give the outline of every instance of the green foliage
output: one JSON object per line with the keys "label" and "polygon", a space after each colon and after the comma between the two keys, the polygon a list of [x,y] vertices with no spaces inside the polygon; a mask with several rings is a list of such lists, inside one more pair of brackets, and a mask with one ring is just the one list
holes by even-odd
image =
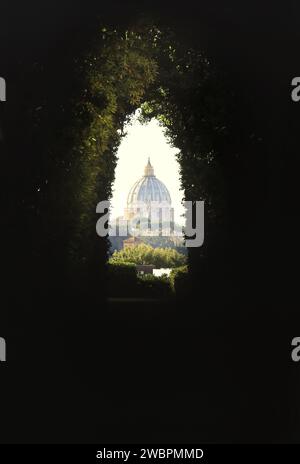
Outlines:
{"label": "green foliage", "polygon": [[206,209],[211,218],[224,214],[226,199],[226,192],[224,188],[222,168],[219,162],[224,150],[226,138],[230,129],[227,114],[228,99],[227,90],[213,66],[199,50],[187,49],[176,41],[172,34],[168,33],[166,37],[161,38],[158,60],[161,72],[159,85],[153,89],[147,101],[143,104],[141,119],[147,121],[154,117],[158,119],[164,127],[171,144],[180,150],[177,156],[180,164],[181,179],[187,200],[197,200],[206,199]]}
{"label": "green foliage", "polygon": [[74,258],[80,261],[87,254],[97,253],[95,249],[95,208],[98,201],[110,198],[112,185],[117,160],[116,152],[122,137],[123,126],[128,117],[141,103],[147,89],[154,80],[157,73],[157,64],[149,52],[147,42],[134,32],[119,32],[102,28],[91,52],[79,62],[77,72],[84,76],[83,87],[76,102],[74,115],[76,119],[71,129],[74,136],[74,143],[71,151],[76,160],[70,176],[70,181],[74,198],[74,214],[77,219],[70,243],[70,250]]}
{"label": "green foliage", "polygon": [[[144,236],[139,237],[142,241],[142,242],[155,248],[159,247],[160,248],[168,248],[177,249],[177,251],[187,254],[187,248],[184,248],[182,239],[182,246],[177,246],[174,242],[170,237],[166,236],[148,236],[150,237]],[[179,251],[178,248],[182,249]]]}
{"label": "green foliage", "polygon": [[135,264],[129,263],[109,263],[107,266],[108,272],[108,296],[132,296],[136,290],[137,284],[137,272]]}
{"label": "green foliage", "polygon": [[[205,199],[209,219],[218,225],[226,216],[226,204],[227,192],[224,186],[224,176],[229,177],[249,129],[237,118],[232,96],[211,64],[200,50],[194,50],[177,41],[171,32],[146,25],[126,30],[98,26],[91,33],[94,37],[84,49],[80,46],[71,52],[66,42],[66,53],[60,53],[60,61],[36,62],[15,87],[21,89],[23,79],[28,85],[28,97],[17,95],[22,99],[11,111],[11,118],[19,129],[17,140],[12,132],[6,136],[15,142],[12,152],[19,154],[21,148],[28,156],[10,161],[14,171],[14,182],[21,196],[16,223],[23,222],[31,232],[28,237],[31,256],[26,260],[31,262],[35,277],[45,282],[55,278],[65,283],[64,271],[72,279],[77,274],[77,280],[90,282],[97,269],[104,269],[108,251],[108,242],[95,234],[95,225],[98,218],[95,212],[97,202],[110,198],[117,158],[117,150],[123,135],[124,125],[138,107],[142,107],[144,121],[156,116],[165,128],[171,143],[180,150],[179,157],[182,184],[187,200]],[[141,263],[152,261],[158,267],[173,267],[186,263],[181,257],[168,251],[153,253],[149,251],[136,259]],[[48,280],[39,270],[52,274]],[[199,251],[191,250],[190,257]],[[206,232],[209,225],[206,221]]]}
{"label": "green foliage", "polygon": [[110,275],[118,274],[118,275],[122,277],[126,276],[130,276],[130,278],[135,278],[137,275],[136,265],[133,263],[126,262],[122,263],[108,263],[108,271]]}
{"label": "green foliage", "polygon": [[112,297],[131,297],[154,298],[159,298],[170,297],[172,293],[171,285],[168,277],[164,276],[158,277],[148,274],[141,276],[137,275],[136,265],[131,263],[108,263],[108,296]]}
{"label": "green foliage", "polygon": [[189,287],[189,285],[188,266],[181,266],[172,270],[169,277],[171,287],[176,294],[177,297],[180,297],[187,296]]}
{"label": "green foliage", "polygon": [[142,276],[138,276],[138,285],[137,294],[141,296],[147,297],[158,298],[163,298],[172,296],[172,290],[170,281],[168,277],[164,275],[159,277],[155,276],[151,274],[146,274]]}
{"label": "green foliage", "polygon": [[123,263],[129,262],[134,263],[140,265],[153,265],[159,268],[173,268],[182,265],[186,262],[186,258],[183,254],[179,253],[174,249],[168,248],[154,248],[149,245],[145,244],[140,244],[133,247],[128,247],[123,249],[119,251],[115,251],[109,261],[111,263]]}

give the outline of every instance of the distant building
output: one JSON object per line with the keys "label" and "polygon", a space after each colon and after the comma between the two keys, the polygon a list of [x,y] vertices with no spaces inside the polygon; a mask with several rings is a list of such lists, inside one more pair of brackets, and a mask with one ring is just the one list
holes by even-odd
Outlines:
{"label": "distant building", "polygon": [[153,274],[155,267],[154,265],[136,265],[136,267],[138,274],[142,275],[149,274]]}
{"label": "distant building", "polygon": [[153,230],[145,233],[143,230],[143,235],[157,235],[157,232],[161,232],[161,235],[171,235],[174,229],[174,210],[172,207],[170,194],[165,184],[156,177],[154,173],[154,169],[151,164],[149,157],[148,162],[144,170],[144,174],[132,187],[129,192],[127,200],[127,206],[125,210],[124,217],[125,219],[130,220],[135,219],[137,226],[143,221],[151,225]]}
{"label": "distant building", "polygon": [[133,247],[139,245],[143,243],[143,241],[137,237],[129,237],[123,241],[123,249]]}
{"label": "distant building", "polygon": [[[112,229],[116,231],[115,237],[113,236],[111,240],[114,249],[126,248],[149,242],[150,245],[156,247],[179,247],[183,246],[183,240],[182,227],[175,224],[174,219],[174,208],[173,208],[170,194],[165,184],[155,176],[154,169],[148,157],[148,162],[144,169],[144,175],[134,183],[128,194],[124,215],[119,217],[111,222]],[[125,229],[120,225],[125,223]],[[124,233],[119,233],[121,229]],[[128,226],[129,222],[130,228]],[[120,240],[115,239],[120,238]]]}
{"label": "distant building", "polygon": [[153,275],[157,277],[162,277],[160,276],[165,275],[169,276],[171,274],[172,270],[172,268],[155,268],[153,271]]}

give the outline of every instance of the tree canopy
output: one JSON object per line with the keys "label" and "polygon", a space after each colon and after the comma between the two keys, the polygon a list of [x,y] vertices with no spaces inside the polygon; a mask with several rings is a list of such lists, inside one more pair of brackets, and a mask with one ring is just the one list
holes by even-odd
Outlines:
{"label": "tree canopy", "polygon": [[119,251],[115,251],[109,261],[112,264],[129,262],[138,265],[153,265],[159,268],[172,268],[184,265],[186,262],[186,258],[184,255],[173,249],[167,248],[154,248],[149,245],[145,244],[140,244],[133,247],[128,247],[123,249]]}

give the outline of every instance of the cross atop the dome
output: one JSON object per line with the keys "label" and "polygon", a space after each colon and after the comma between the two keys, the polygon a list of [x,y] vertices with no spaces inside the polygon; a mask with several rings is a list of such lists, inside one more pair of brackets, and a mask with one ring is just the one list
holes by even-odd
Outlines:
{"label": "cross atop the dome", "polygon": [[147,176],[154,176],[154,170],[152,166],[150,161],[150,157],[148,157],[148,162],[144,170],[144,175]]}

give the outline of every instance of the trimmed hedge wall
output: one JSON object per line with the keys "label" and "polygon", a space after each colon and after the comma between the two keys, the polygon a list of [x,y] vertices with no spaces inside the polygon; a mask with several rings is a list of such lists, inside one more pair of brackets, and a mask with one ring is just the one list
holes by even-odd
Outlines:
{"label": "trimmed hedge wall", "polygon": [[108,266],[108,296],[113,297],[127,297],[164,298],[171,297],[173,292],[169,278],[166,276],[157,277],[150,274],[142,276],[138,276],[137,272],[136,265],[131,263],[114,264],[110,263]]}
{"label": "trimmed hedge wall", "polygon": [[138,276],[138,292],[139,296],[149,297],[154,298],[164,298],[172,296],[172,290],[169,278],[165,276],[158,277],[151,274],[146,275],[142,276]]}
{"label": "trimmed hedge wall", "polygon": [[171,287],[176,294],[177,297],[183,297],[187,295],[188,294],[189,282],[188,270],[188,266],[182,266],[172,270],[169,278]]}
{"label": "trimmed hedge wall", "polygon": [[126,296],[132,296],[137,285],[137,272],[136,265],[132,263],[123,263],[121,264],[108,264],[108,296],[117,296],[121,297]]}

